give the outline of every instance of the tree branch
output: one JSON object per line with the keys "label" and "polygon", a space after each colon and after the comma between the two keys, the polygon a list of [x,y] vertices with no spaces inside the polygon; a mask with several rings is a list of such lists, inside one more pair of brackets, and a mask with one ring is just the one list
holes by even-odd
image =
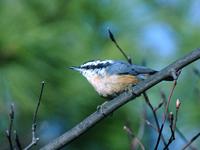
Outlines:
{"label": "tree branch", "polygon": [[37,125],[36,120],[37,122],[37,116],[39,108],[41,101],[44,88],[45,83],[43,80],[41,84],[41,89],[38,101],[35,112],[34,113],[32,127],[32,140],[30,144],[26,147],[25,146],[24,150],[28,150],[29,149],[33,146],[36,145],[39,140],[38,136],[37,138],[36,135],[36,129]]}
{"label": "tree branch", "polygon": [[168,77],[171,77],[171,72],[175,70],[175,71],[179,71],[180,70],[186,66],[200,58],[200,49],[197,49],[184,57],[176,61],[165,68],[163,69],[159,72],[153,75],[147,79],[139,83],[135,86],[132,89],[132,91],[128,91],[123,93],[117,97],[103,105],[102,109],[103,113],[99,112],[101,111],[96,111],[74,127],[59,137],[55,139],[41,149],[42,150],[52,150],[59,149],[70,143],[96,124],[117,109],[128,102],[132,99],[134,99],[140,95],[147,90]]}
{"label": "tree branch", "polygon": [[185,145],[182,149],[183,150],[184,150],[189,147],[192,143],[193,142],[200,136],[200,132],[198,133]]}

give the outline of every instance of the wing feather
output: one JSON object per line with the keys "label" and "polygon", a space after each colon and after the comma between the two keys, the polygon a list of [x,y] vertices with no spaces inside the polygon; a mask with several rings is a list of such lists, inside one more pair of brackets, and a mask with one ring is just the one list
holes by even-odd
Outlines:
{"label": "wing feather", "polygon": [[128,74],[135,75],[135,76],[143,74],[146,75],[151,75],[157,72],[158,71],[142,66],[136,65],[132,65],[124,61],[114,61],[112,65],[107,68],[106,68],[108,73],[113,75],[114,74],[120,74],[118,75]]}

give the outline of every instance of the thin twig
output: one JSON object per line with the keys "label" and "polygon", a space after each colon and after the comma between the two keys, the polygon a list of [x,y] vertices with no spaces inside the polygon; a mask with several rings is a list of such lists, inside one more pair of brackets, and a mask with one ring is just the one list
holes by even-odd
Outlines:
{"label": "thin twig", "polygon": [[123,50],[119,45],[115,39],[115,38],[110,29],[108,27],[108,30],[109,36],[111,40],[122,54],[131,65],[132,63],[132,59],[128,56],[126,54]]}
{"label": "thin twig", "polygon": [[[190,142],[188,140],[184,135],[179,129],[176,125],[175,131],[176,130],[177,133],[185,143],[186,143]],[[160,91],[161,95],[162,98],[164,103],[166,109],[167,99],[165,93],[162,91]],[[196,148],[191,145],[188,147],[192,150],[196,150]],[[167,113],[169,114],[169,109]],[[168,120],[169,122],[169,117]]]}
{"label": "thin twig", "polygon": [[33,118],[32,129],[32,140],[30,144],[26,147],[25,146],[24,150],[28,150],[29,149],[33,146],[36,145],[39,140],[38,136],[37,138],[36,136],[36,132],[35,134],[37,125],[36,120],[37,122],[37,116],[38,112],[42,97],[44,87],[45,83],[43,80],[41,84],[41,89],[37,105]]}
{"label": "thin twig", "polygon": [[170,127],[171,135],[166,146],[165,145],[164,150],[168,149],[169,145],[171,144],[174,139],[175,141],[175,133],[173,128],[174,124],[174,117],[172,112],[170,112],[170,117],[169,115],[170,121]]}
{"label": "thin twig", "polygon": [[150,121],[146,120],[145,121],[145,122],[148,126],[152,128],[156,131],[158,132],[157,126],[156,128]]}
{"label": "thin twig", "polygon": [[[140,140],[135,136],[133,132],[130,128],[130,126],[129,128],[126,124],[123,129],[126,131],[131,138],[133,143],[136,142],[139,144],[142,150],[145,150],[144,146]],[[131,148],[134,149],[136,148]]]}
{"label": "thin twig", "polygon": [[[157,115],[155,110],[150,102],[148,95],[147,96],[146,92],[144,92],[143,95],[146,102],[151,110],[153,114],[154,120],[155,120],[158,133],[160,133],[160,127]],[[161,136],[162,140],[165,146],[167,144],[162,134]]]}
{"label": "thin twig", "polygon": [[19,137],[16,131],[14,131],[15,137],[16,147],[17,145],[18,150],[22,150],[21,141],[20,143]]}
{"label": "thin twig", "polygon": [[[145,126],[146,114],[145,105],[143,105],[143,109],[141,113],[142,113],[142,116],[140,120],[140,124],[136,138],[132,139],[132,148],[133,150],[137,149],[138,145],[138,139],[142,139],[144,135]],[[129,127],[128,124],[127,126]]]}
{"label": "thin twig", "polygon": [[163,129],[167,118],[168,110],[171,99],[172,96],[177,83],[177,80],[174,80],[174,83],[169,96],[168,99],[164,114],[163,122],[162,122],[160,130],[156,144],[155,148],[153,149],[157,150],[160,142],[161,134],[162,136],[162,131]]}
{"label": "thin twig", "polygon": [[54,139],[54,140],[49,142],[48,144],[41,148],[41,150],[52,150],[59,149],[63,147],[76,139],[81,135],[86,132],[91,128],[108,116],[123,105],[139,96],[144,92],[162,81],[167,78],[171,76],[171,71],[172,69],[177,70],[179,70],[190,64],[196,60],[200,59],[200,49],[197,49],[184,57],[180,59],[169,65],[165,68],[155,74],[151,76],[147,79],[138,83],[137,85],[132,88],[132,93],[131,90],[130,90],[121,94],[117,97],[112,100],[107,102],[104,106],[102,111],[104,112],[103,115],[100,111],[96,111],[90,115],[71,129],[63,134],[59,137]]}
{"label": "thin twig", "polygon": [[[161,98],[164,104],[164,108],[166,108],[167,102],[167,97],[163,90],[160,91]],[[168,112],[169,114],[169,111]]]}
{"label": "thin twig", "polygon": [[11,150],[13,150],[14,149],[12,139],[12,131],[13,127],[14,115],[14,104],[11,104],[10,108],[9,117],[10,121],[9,128],[10,129],[6,130],[6,135],[9,143],[10,149]]}
{"label": "thin twig", "polygon": [[170,118],[169,116],[170,124],[171,136],[170,137],[167,144],[164,149],[165,150],[169,147],[169,146],[175,139],[175,135],[176,125],[178,117],[178,113],[181,103],[179,99],[177,99],[176,102],[176,106],[175,121],[174,118],[173,114],[174,113],[170,112]]}
{"label": "thin twig", "polygon": [[[176,131],[184,142],[187,143],[189,143],[188,139],[187,139],[181,131],[176,127]],[[189,148],[192,150],[197,150],[197,148],[193,147],[195,146],[189,145]]]}
{"label": "thin twig", "polygon": [[176,102],[176,107],[175,120],[173,127],[174,132],[176,128],[176,124],[178,119],[178,115],[179,109],[181,105],[181,103],[179,99],[177,99]]}
{"label": "thin twig", "polygon": [[145,105],[143,105],[143,109],[141,113],[142,113],[142,118],[140,120],[140,125],[137,136],[139,139],[142,139],[144,135],[145,127],[145,121],[147,116],[146,112],[147,113],[145,109]]}
{"label": "thin twig", "polygon": [[190,143],[188,143],[181,149],[184,150],[189,146],[200,136],[200,132],[196,134],[189,142]]}
{"label": "thin twig", "polygon": [[199,78],[200,76],[200,72],[197,68],[193,68],[193,70],[194,74],[198,76]]}
{"label": "thin twig", "polygon": [[159,106],[155,107],[153,111],[155,112],[160,108],[163,106],[164,102],[162,101],[157,105]]}

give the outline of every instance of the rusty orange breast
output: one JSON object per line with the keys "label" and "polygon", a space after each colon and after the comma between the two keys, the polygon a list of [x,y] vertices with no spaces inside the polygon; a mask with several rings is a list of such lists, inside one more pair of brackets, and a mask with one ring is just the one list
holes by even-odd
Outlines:
{"label": "rusty orange breast", "polygon": [[128,75],[113,75],[109,76],[107,75],[103,77],[96,75],[95,76],[94,75],[90,81],[89,81],[93,86],[98,93],[103,96],[106,97],[110,95],[113,95],[113,93],[119,93],[127,89],[130,85],[134,85],[138,83],[139,81],[139,80],[136,76]]}

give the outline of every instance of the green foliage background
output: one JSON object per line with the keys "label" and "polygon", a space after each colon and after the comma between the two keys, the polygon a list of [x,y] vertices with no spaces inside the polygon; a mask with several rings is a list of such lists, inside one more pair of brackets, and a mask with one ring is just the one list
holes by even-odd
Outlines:
{"label": "green foliage background", "polygon": [[[40,81],[45,80],[46,84],[38,118],[38,135],[40,139],[38,147],[42,146],[71,128],[96,109],[105,99],[100,98],[86,80],[76,72],[67,69],[69,66],[78,65],[86,61],[94,59],[124,59],[108,37],[107,30],[107,26],[111,29],[120,45],[133,59],[134,63],[141,64],[144,60],[149,67],[159,70],[178,58],[199,47],[200,31],[200,2],[193,0],[189,1],[169,0],[153,0],[149,1],[141,0],[98,0],[100,1],[88,0],[75,1],[69,0],[28,0],[0,0],[0,134],[0,149],[8,149],[8,143],[4,133],[8,126],[9,121],[8,117],[9,107],[11,103],[15,103],[15,128],[19,135],[23,145],[27,145],[31,139],[31,125],[33,113],[36,105],[40,89]],[[75,150],[92,150],[113,149],[118,150],[130,148],[130,142],[123,128],[124,124],[128,121],[136,135],[140,125],[143,110],[147,110],[147,119],[153,122],[152,115],[142,97],[123,107],[88,132],[79,139],[69,145],[66,149]],[[193,66],[200,70],[199,61],[183,70],[173,97],[170,110],[174,111],[176,98],[179,98],[182,102],[178,121],[177,125],[187,138],[189,139],[200,130],[200,115],[199,111],[200,101],[200,78],[193,73]],[[152,101],[155,106],[160,102],[160,88],[168,95],[172,83],[163,82],[152,89],[148,92]],[[142,141],[147,149],[154,149],[148,145],[154,145],[156,140],[157,134],[149,127],[145,125],[145,132]],[[185,144],[178,135],[177,139],[172,146],[177,149],[182,147]],[[170,133],[166,127],[165,133],[167,138]],[[200,142],[198,140],[193,144],[200,147]],[[163,110],[158,111],[161,114]]]}

